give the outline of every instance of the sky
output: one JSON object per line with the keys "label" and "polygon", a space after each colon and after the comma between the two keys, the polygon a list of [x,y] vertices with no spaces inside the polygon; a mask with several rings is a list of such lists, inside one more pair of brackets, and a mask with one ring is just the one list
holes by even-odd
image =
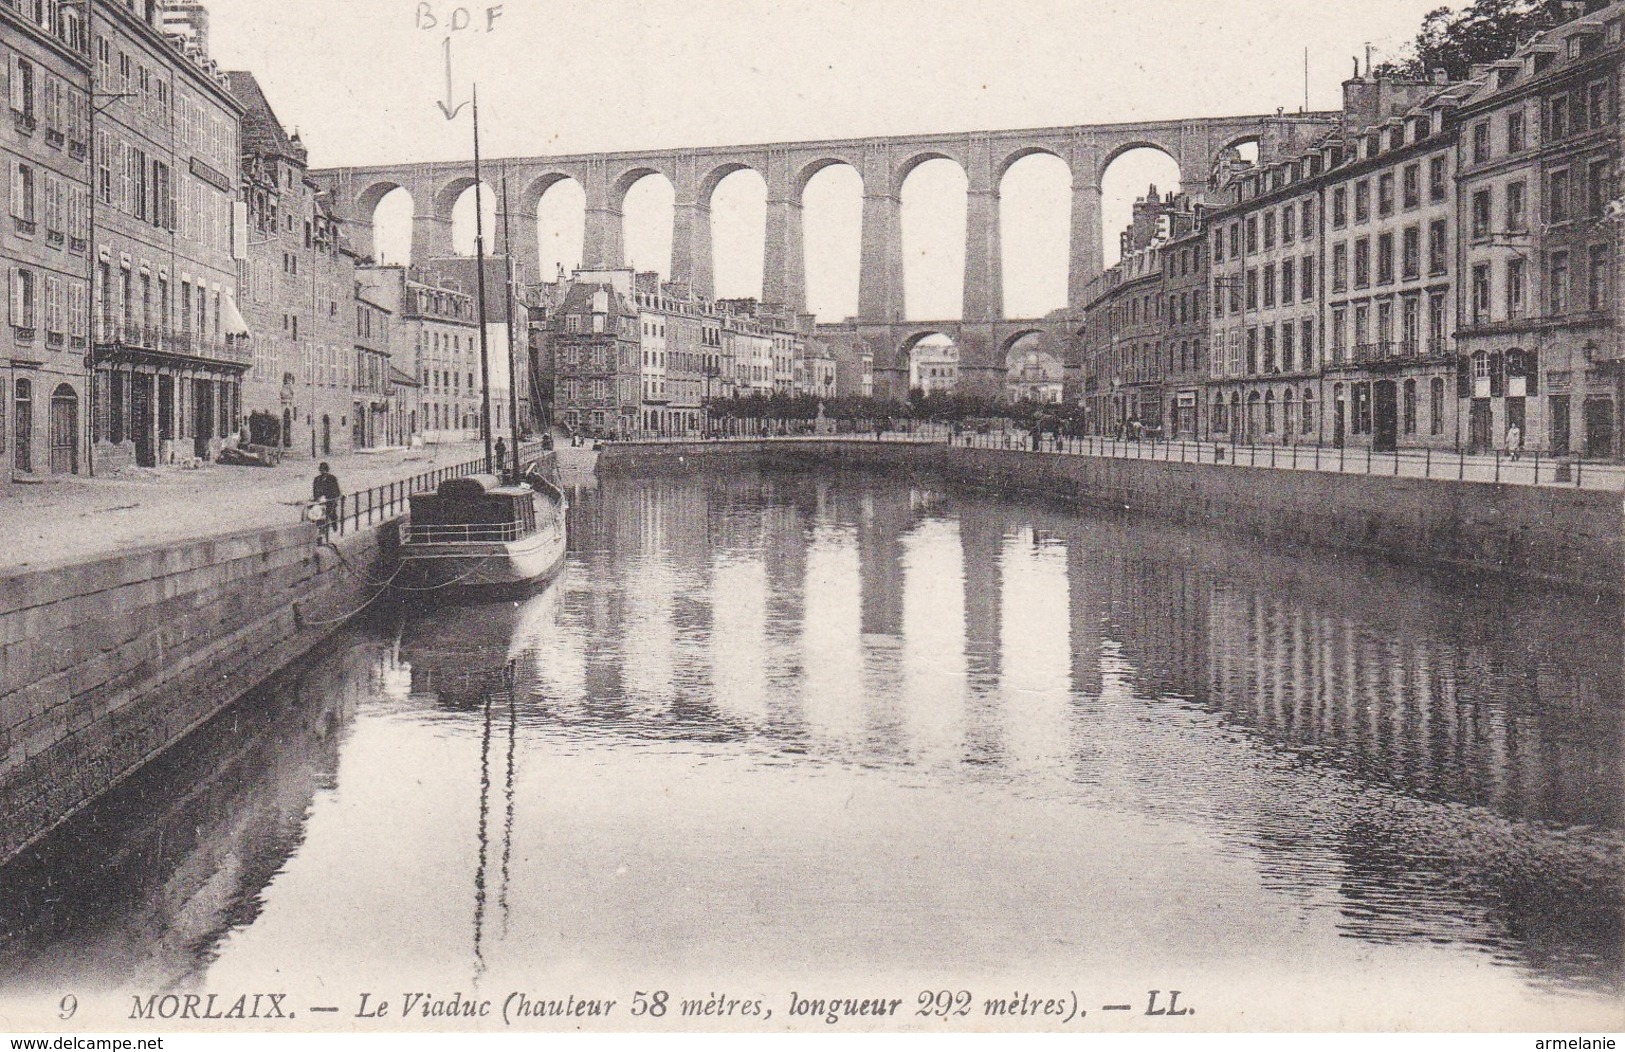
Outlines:
{"label": "sky", "polygon": [[[1373,44],[1377,60],[1397,52],[1437,0],[1071,0],[641,0],[424,2],[405,0],[209,0],[212,54],[225,68],[253,70],[285,125],[299,130],[317,167],[466,158],[472,154],[468,110],[449,123],[435,103],[447,98],[445,41],[451,40],[452,94],[460,102],[479,81],[483,154],[490,158],[1262,113],[1304,105],[1306,48],[1310,109],[1335,109],[1354,56]],[[1064,305],[1068,175],[1060,162],[1036,157],[1013,170],[1003,189],[1006,315],[1025,318]],[[906,311],[911,318],[957,318],[962,280],[965,178],[950,161],[924,164],[904,187]],[[825,321],[855,310],[859,181],[851,170],[833,169],[810,186],[805,200],[809,299]],[[725,181],[712,205],[718,295],[758,295],[764,189],[752,172]],[[641,269],[668,269],[671,188],[653,176],[634,187],[627,206],[627,252]],[[1154,181],[1163,192],[1178,185],[1172,161],[1154,153],[1126,158],[1107,172],[1106,245],[1109,263],[1132,196]],[[543,199],[543,269],[572,265],[579,250],[579,192],[568,185]],[[399,200],[381,212],[381,252],[403,254]],[[469,28],[448,31],[460,7]]]}

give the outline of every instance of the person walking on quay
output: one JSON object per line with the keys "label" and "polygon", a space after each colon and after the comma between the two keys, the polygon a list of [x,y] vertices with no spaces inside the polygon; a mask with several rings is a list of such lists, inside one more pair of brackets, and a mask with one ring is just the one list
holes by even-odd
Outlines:
{"label": "person walking on quay", "polygon": [[328,462],[321,462],[312,487],[312,500],[322,503],[324,512],[322,529],[324,537],[338,525],[339,504],[343,494],[338,480],[331,472]]}
{"label": "person walking on quay", "polygon": [[1505,436],[1505,446],[1510,459],[1517,460],[1521,450],[1522,440],[1521,428],[1515,422],[1508,425]]}
{"label": "person walking on quay", "polygon": [[496,472],[499,476],[505,476],[507,472],[506,465],[507,448],[503,437],[499,436],[495,440],[493,452]]}

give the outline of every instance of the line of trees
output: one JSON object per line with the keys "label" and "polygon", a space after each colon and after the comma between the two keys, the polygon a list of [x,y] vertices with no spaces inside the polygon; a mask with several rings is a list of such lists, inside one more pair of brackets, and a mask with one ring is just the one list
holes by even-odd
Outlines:
{"label": "line of trees", "polygon": [[[1564,0],[1475,0],[1457,12],[1448,7],[1439,7],[1425,14],[1420,30],[1401,59],[1380,64],[1377,73],[1426,80],[1436,68],[1446,70],[1453,81],[1466,78],[1472,66],[1505,58],[1535,34],[1564,20]],[[1602,6],[1601,0],[1581,0],[1586,11]]]}
{"label": "line of trees", "polygon": [[704,404],[713,420],[755,425],[809,424],[820,417],[854,429],[867,429],[878,423],[905,426],[909,421],[979,426],[984,424],[1023,427],[1039,426],[1048,431],[1082,434],[1083,412],[1080,406],[1042,403],[1028,400],[1012,402],[993,397],[953,392],[924,392],[916,388],[906,401],[874,397],[850,396],[822,399],[812,395],[778,392],[709,400]]}

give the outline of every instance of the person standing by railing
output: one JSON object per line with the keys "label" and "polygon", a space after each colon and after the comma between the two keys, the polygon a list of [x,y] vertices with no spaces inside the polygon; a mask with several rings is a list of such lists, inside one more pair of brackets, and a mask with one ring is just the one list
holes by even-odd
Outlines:
{"label": "person standing by railing", "polygon": [[312,486],[312,501],[323,504],[323,534],[325,539],[326,534],[338,527],[339,505],[342,498],[342,490],[339,482],[327,462],[321,462]]}

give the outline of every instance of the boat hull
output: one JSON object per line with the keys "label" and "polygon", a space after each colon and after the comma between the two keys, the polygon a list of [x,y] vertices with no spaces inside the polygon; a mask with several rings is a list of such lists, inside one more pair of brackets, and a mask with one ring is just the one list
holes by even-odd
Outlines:
{"label": "boat hull", "polygon": [[549,581],[563,565],[567,548],[563,505],[537,495],[537,530],[515,540],[430,542],[403,540],[398,550],[399,564],[391,585],[400,597],[436,600],[524,592]]}

